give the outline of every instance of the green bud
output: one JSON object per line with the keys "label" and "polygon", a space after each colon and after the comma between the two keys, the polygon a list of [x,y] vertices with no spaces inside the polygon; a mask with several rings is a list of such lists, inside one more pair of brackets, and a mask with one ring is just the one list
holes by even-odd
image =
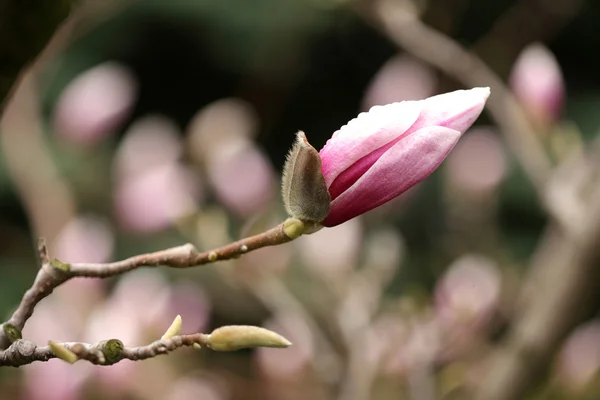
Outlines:
{"label": "green bud", "polygon": [[122,358],[122,352],[124,348],[124,344],[120,340],[116,339],[110,339],[103,343],[101,350],[105,357],[108,364],[112,364],[118,361]]}

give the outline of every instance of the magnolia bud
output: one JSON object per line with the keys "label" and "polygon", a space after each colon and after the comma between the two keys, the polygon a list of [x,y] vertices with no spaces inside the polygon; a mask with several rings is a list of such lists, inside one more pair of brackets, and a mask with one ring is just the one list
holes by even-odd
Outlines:
{"label": "magnolia bud", "polygon": [[167,340],[179,334],[181,330],[182,324],[182,319],[180,315],[177,315],[170,326],[164,334],[162,335],[161,340]]}
{"label": "magnolia bud", "polygon": [[213,350],[218,351],[233,351],[246,348],[266,347],[279,348],[286,348],[292,344],[287,339],[276,333],[266,329],[254,326],[224,326],[213,331],[207,338],[207,346]]}
{"label": "magnolia bud", "polygon": [[321,160],[318,152],[307,140],[303,131],[297,133],[297,139],[287,157],[283,172],[282,187],[283,200],[286,210],[290,217],[309,222],[319,222],[325,219],[329,213],[330,207],[330,198],[321,169]]}
{"label": "magnolia bud", "polygon": [[77,355],[65,347],[53,341],[48,342],[50,348],[55,355],[62,360],[71,364],[74,364],[78,359]]}

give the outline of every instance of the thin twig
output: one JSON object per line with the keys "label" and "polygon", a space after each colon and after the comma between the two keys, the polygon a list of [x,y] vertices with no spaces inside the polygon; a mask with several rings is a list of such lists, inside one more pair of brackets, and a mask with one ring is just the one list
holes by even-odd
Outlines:
{"label": "thin twig", "polygon": [[[266,231],[213,250],[203,252],[199,252],[194,245],[189,244],[151,253],[134,256],[121,261],[101,264],[83,263],[76,263],[68,264],[55,259],[47,260],[47,251],[44,245],[40,245],[40,258],[45,261],[42,265],[31,288],[27,290],[20,303],[9,320],[3,324],[3,328],[8,327],[19,332],[23,329],[27,320],[31,317],[36,306],[40,301],[52,293],[54,289],[71,278],[79,277],[98,278],[106,278],[118,275],[138,268],[164,266],[176,268],[188,268],[238,257],[248,252],[264,247],[282,244],[293,240],[284,232],[284,222],[275,227]],[[5,329],[1,329],[0,334],[0,349],[6,349],[14,339],[8,337]]]}
{"label": "thin twig", "polygon": [[[103,341],[93,344],[78,342],[71,342],[54,344],[74,354],[77,360],[82,359],[97,365],[112,365],[124,359],[135,361],[143,360],[173,351],[182,347],[189,347],[197,344],[203,347],[208,347],[207,342],[209,335],[201,333],[174,336],[166,340],[158,340],[144,346],[126,347],[117,339]],[[17,367],[29,364],[36,361],[47,361],[53,358],[59,358],[52,349],[50,345],[38,347],[33,341],[22,339],[15,342],[7,349],[0,353],[0,366],[10,366]]]}

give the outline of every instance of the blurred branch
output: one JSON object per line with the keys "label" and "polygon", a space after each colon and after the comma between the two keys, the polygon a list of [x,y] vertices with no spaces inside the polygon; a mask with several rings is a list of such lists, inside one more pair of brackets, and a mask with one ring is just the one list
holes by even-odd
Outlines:
{"label": "blurred branch", "polygon": [[[532,260],[519,300],[522,307],[505,342],[498,348],[486,375],[479,388],[478,398],[488,400],[522,399],[526,391],[547,368],[556,349],[565,337],[589,312],[590,298],[594,298],[600,289],[597,268],[600,258],[600,146],[596,143],[591,152],[558,170],[550,186],[552,191],[561,191],[566,202],[558,203],[570,208],[574,198],[578,201],[573,230],[550,224]],[[559,202],[563,199],[554,197]]]}
{"label": "blurred branch", "polygon": [[510,8],[494,23],[485,36],[481,37],[473,47],[476,52],[489,60],[493,58],[496,69],[503,72],[512,66],[515,58],[524,46],[532,42],[549,40],[578,14],[584,5],[584,0],[522,0],[517,2]]}
{"label": "blurred branch", "polygon": [[397,45],[417,57],[431,64],[468,87],[489,86],[492,94],[487,102],[488,110],[504,134],[508,144],[516,156],[544,204],[544,188],[551,169],[550,161],[537,137],[535,130],[512,94],[497,75],[479,58],[465,49],[452,39],[430,28],[421,22],[413,9],[409,8],[407,2],[399,1],[382,0],[369,3],[367,8],[360,8],[361,14],[374,23]]}
{"label": "blurred branch", "polygon": [[3,63],[0,67],[0,114],[2,114],[8,98],[13,88],[25,69],[41,52],[59,27],[68,16],[75,1],[71,0],[60,0],[56,1],[36,0],[26,2],[15,0],[0,0],[0,59]]}
{"label": "blurred branch", "polygon": [[49,243],[53,242],[68,221],[75,215],[77,206],[73,191],[56,166],[44,137],[40,107],[37,100],[37,91],[33,74],[30,69],[21,80],[11,100],[7,105],[0,120],[0,129],[3,133],[0,137],[0,142],[7,170],[26,211],[30,224],[35,235],[39,237],[46,237]]}
{"label": "blurred branch", "polygon": [[381,302],[385,288],[390,282],[394,275],[395,269],[393,264],[386,266],[371,261],[359,270],[355,271],[349,284],[349,289],[341,304],[336,321],[349,356],[339,392],[338,400],[366,400],[371,398],[372,385],[377,376],[378,368],[383,355],[380,350],[372,348],[372,338],[378,336],[372,324]]}
{"label": "blurred branch", "polygon": [[[26,322],[32,315],[37,304],[43,299],[52,293],[55,288],[72,278],[78,277],[97,278],[106,278],[121,274],[142,267],[156,267],[161,265],[176,268],[187,268],[239,257],[244,254],[263,247],[282,244],[292,240],[300,235],[304,225],[298,220],[290,219],[269,230],[210,251],[200,252],[191,244],[176,247],[151,253],[139,255],[117,262],[101,264],[81,263],[65,263],[55,259],[49,259],[45,243],[41,241],[39,247],[39,253],[42,265],[31,288],[25,293],[19,305],[9,320],[3,324],[3,328],[0,332],[0,348],[6,349],[16,338],[20,338],[20,333]],[[7,326],[18,333],[12,339],[7,335]]]}
{"label": "blurred branch", "polygon": [[251,326],[226,326],[217,329],[210,334],[198,333],[172,336],[166,339],[161,339],[144,346],[126,347],[119,339],[111,339],[92,344],[77,342],[57,343],[50,341],[48,346],[39,347],[32,341],[23,339],[17,340],[7,349],[0,353],[0,366],[10,366],[17,367],[37,361],[47,361],[53,358],[59,358],[69,363],[73,363],[79,360],[86,360],[93,364],[106,366],[114,364],[124,359],[139,361],[165,354],[182,347],[204,347],[219,351],[227,351],[257,347],[266,347],[285,348],[292,344],[281,336],[271,331],[262,328]]}

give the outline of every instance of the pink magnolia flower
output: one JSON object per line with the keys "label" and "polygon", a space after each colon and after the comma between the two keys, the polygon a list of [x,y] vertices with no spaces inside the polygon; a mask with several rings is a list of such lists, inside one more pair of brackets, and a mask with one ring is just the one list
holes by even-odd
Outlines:
{"label": "pink magnolia flower", "polygon": [[542,123],[551,123],[559,118],[564,106],[565,96],[565,85],[560,65],[552,52],[541,44],[535,43],[526,47],[516,60],[510,75],[510,85],[519,101],[534,119]]}
{"label": "pink magnolia flower", "polygon": [[463,134],[479,116],[490,93],[489,88],[475,88],[470,90],[462,90],[435,96],[419,101],[407,101],[372,107],[369,112],[362,113],[335,133],[320,152],[322,171],[331,200],[331,207],[328,215],[321,224],[327,227],[335,226],[387,202],[398,196],[430,175],[441,163]]}

